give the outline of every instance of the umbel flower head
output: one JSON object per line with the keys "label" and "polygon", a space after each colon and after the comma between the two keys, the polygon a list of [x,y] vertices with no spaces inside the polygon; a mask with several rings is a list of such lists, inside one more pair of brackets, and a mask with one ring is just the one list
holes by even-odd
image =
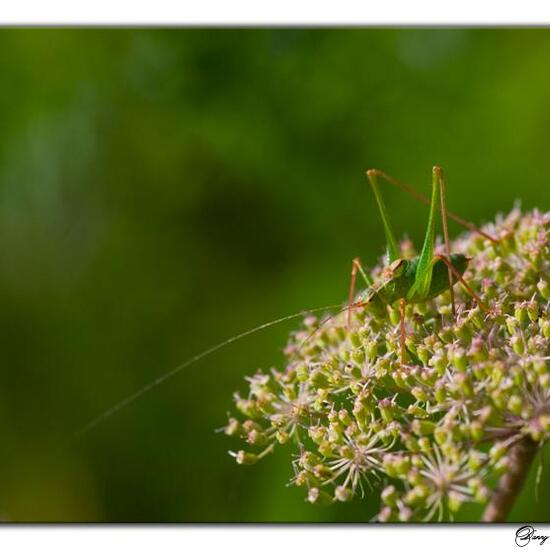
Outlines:
{"label": "umbel flower head", "polygon": [[[523,214],[516,208],[511,213],[482,228],[499,242],[493,242],[474,232],[465,234],[452,243],[452,250],[472,257],[463,278],[491,312],[486,314],[458,282],[455,286],[456,312],[453,316],[449,291],[424,303],[406,306],[407,365],[400,361],[400,327],[398,306],[375,311],[367,306],[353,308],[351,326],[347,328],[346,312],[322,319],[307,315],[301,329],[292,333],[285,349],[286,367],[247,378],[249,389],[246,397],[234,394],[240,419],[231,417],[224,431],[243,440],[246,449],[231,453],[240,464],[253,464],[281,445],[295,446],[292,483],[305,489],[307,500],[315,504],[365,498],[377,487],[381,499],[378,521],[448,520],[465,502],[486,502],[500,476],[508,470],[510,449],[525,436],[542,445],[550,438],[550,379],[549,356],[550,328],[550,213],[531,212]],[[403,257],[415,255],[409,243],[401,243]],[[382,263],[371,272],[374,280],[381,276]]]}

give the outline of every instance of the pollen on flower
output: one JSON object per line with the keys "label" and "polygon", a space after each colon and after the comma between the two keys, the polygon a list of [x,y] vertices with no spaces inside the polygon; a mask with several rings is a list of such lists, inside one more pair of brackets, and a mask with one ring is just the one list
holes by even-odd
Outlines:
{"label": "pollen on flower", "polygon": [[[495,238],[495,243],[474,232],[464,234],[451,244],[451,251],[472,257],[463,278],[488,309],[487,313],[460,283],[455,284],[455,315],[452,310],[449,290],[423,303],[406,306],[406,366],[401,365],[399,306],[353,308],[349,328],[346,313],[318,318],[308,314],[300,329],[290,334],[283,369],[249,376],[247,397],[235,396],[235,405],[242,419],[231,417],[224,433],[239,438],[248,449],[232,453],[239,464],[254,464],[280,445],[294,446],[291,483],[304,489],[308,502],[330,504],[367,496],[380,499],[379,521],[426,521],[450,519],[466,503],[484,503],[509,465],[509,452],[521,438],[529,438],[541,445],[550,440],[550,246],[550,213],[535,211],[523,213],[516,209],[481,229]],[[383,276],[385,267],[381,261],[370,273],[375,282]],[[401,244],[404,258],[415,255],[410,241]],[[359,302],[366,296],[365,290],[355,297]]]}

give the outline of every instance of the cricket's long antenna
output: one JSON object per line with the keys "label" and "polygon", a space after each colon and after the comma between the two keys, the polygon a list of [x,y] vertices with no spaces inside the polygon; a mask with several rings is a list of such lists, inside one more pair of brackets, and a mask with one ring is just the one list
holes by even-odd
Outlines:
{"label": "cricket's long antenna", "polygon": [[[387,182],[401,189],[419,201],[429,205],[430,203],[430,199],[410,186],[391,176],[379,169],[373,169],[369,171],[383,179]],[[492,236],[478,228],[473,224],[465,220],[456,214],[449,210],[447,210],[447,216],[455,221],[455,222],[469,230],[477,233],[495,244],[499,244],[500,240]]]}
{"label": "cricket's long antenna", "polygon": [[[439,169],[441,210],[442,216],[442,223],[445,245],[445,249],[447,257],[450,262],[451,256],[447,220],[447,213],[445,197],[446,190],[445,189],[445,180],[442,169]],[[453,275],[451,270],[448,266],[448,276],[452,310],[453,317],[456,317],[456,310],[453,283]]]}
{"label": "cricket's long antenna", "polygon": [[339,304],[301,311],[263,324],[234,336],[201,352],[169,371],[161,375],[140,389],[119,402],[104,412],[93,419],[75,434],[81,436],[88,432],[104,421],[118,412],[142,396],[188,367],[209,355],[230,344],[247,336],[286,321],[300,317],[306,314],[334,309],[343,307]]}

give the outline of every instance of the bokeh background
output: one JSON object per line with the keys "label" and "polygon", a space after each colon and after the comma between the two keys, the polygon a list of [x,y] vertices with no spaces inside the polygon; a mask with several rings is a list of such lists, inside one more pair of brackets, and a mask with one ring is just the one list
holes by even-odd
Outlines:
{"label": "bokeh background", "polygon": [[[235,522],[240,521],[368,521],[378,508],[377,497],[322,509],[305,503],[303,491],[285,486],[291,475],[290,456],[282,452],[251,468],[238,467],[226,452],[237,443],[217,432],[232,407],[232,391],[245,388],[244,375],[281,364],[286,335],[297,323],[278,326],[230,346],[166,382],[81,437],[74,436],[92,418],[203,348],[268,320],[311,307],[346,300],[351,259],[358,254],[371,265],[383,251],[383,232],[364,175],[365,168],[378,167],[428,192],[431,166],[439,162],[448,174],[448,207],[478,224],[520,201],[527,208],[550,209],[550,30],[414,29],[245,29],[206,30],[174,29],[1,29],[0,34],[0,236],[0,340],[2,355],[0,390],[0,517],[9,521]],[[420,242],[425,228],[427,209],[391,187],[384,190],[396,230]],[[534,501],[534,470],[510,520],[550,520],[550,472],[544,471],[540,503]],[[480,510],[469,508],[458,519],[477,519]]]}

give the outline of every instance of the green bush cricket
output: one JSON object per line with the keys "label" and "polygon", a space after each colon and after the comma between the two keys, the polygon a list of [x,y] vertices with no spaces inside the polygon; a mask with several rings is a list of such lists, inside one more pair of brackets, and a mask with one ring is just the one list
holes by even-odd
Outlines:
{"label": "green bush cricket", "polygon": [[[452,254],[450,250],[447,223],[447,212],[445,200],[445,182],[442,170],[439,166],[434,166],[432,172],[432,188],[428,223],[420,256],[410,259],[400,258],[398,246],[385,205],[378,187],[378,177],[409,191],[403,184],[379,170],[372,169],[367,171],[367,177],[374,194],[383,225],[386,239],[386,268],[382,275],[382,280],[375,282],[370,278],[357,257],[352,262],[352,266],[347,323],[349,328],[351,321],[352,308],[366,306],[382,309],[399,301],[401,337],[400,341],[402,366],[406,365],[406,348],[405,317],[406,305],[425,302],[448,290],[450,291],[453,315],[455,315],[455,307],[453,286],[459,281],[472,296],[482,310],[486,313],[490,311],[462,277],[471,258],[461,254]],[[438,198],[439,198],[445,244],[445,255],[435,253],[435,227]],[[354,303],[355,288],[357,273],[361,275],[367,286],[367,292],[358,303]],[[470,224],[453,215],[454,219],[471,229]],[[480,233],[491,240],[495,239],[476,229]],[[417,194],[413,193],[420,200],[426,200]]]}

